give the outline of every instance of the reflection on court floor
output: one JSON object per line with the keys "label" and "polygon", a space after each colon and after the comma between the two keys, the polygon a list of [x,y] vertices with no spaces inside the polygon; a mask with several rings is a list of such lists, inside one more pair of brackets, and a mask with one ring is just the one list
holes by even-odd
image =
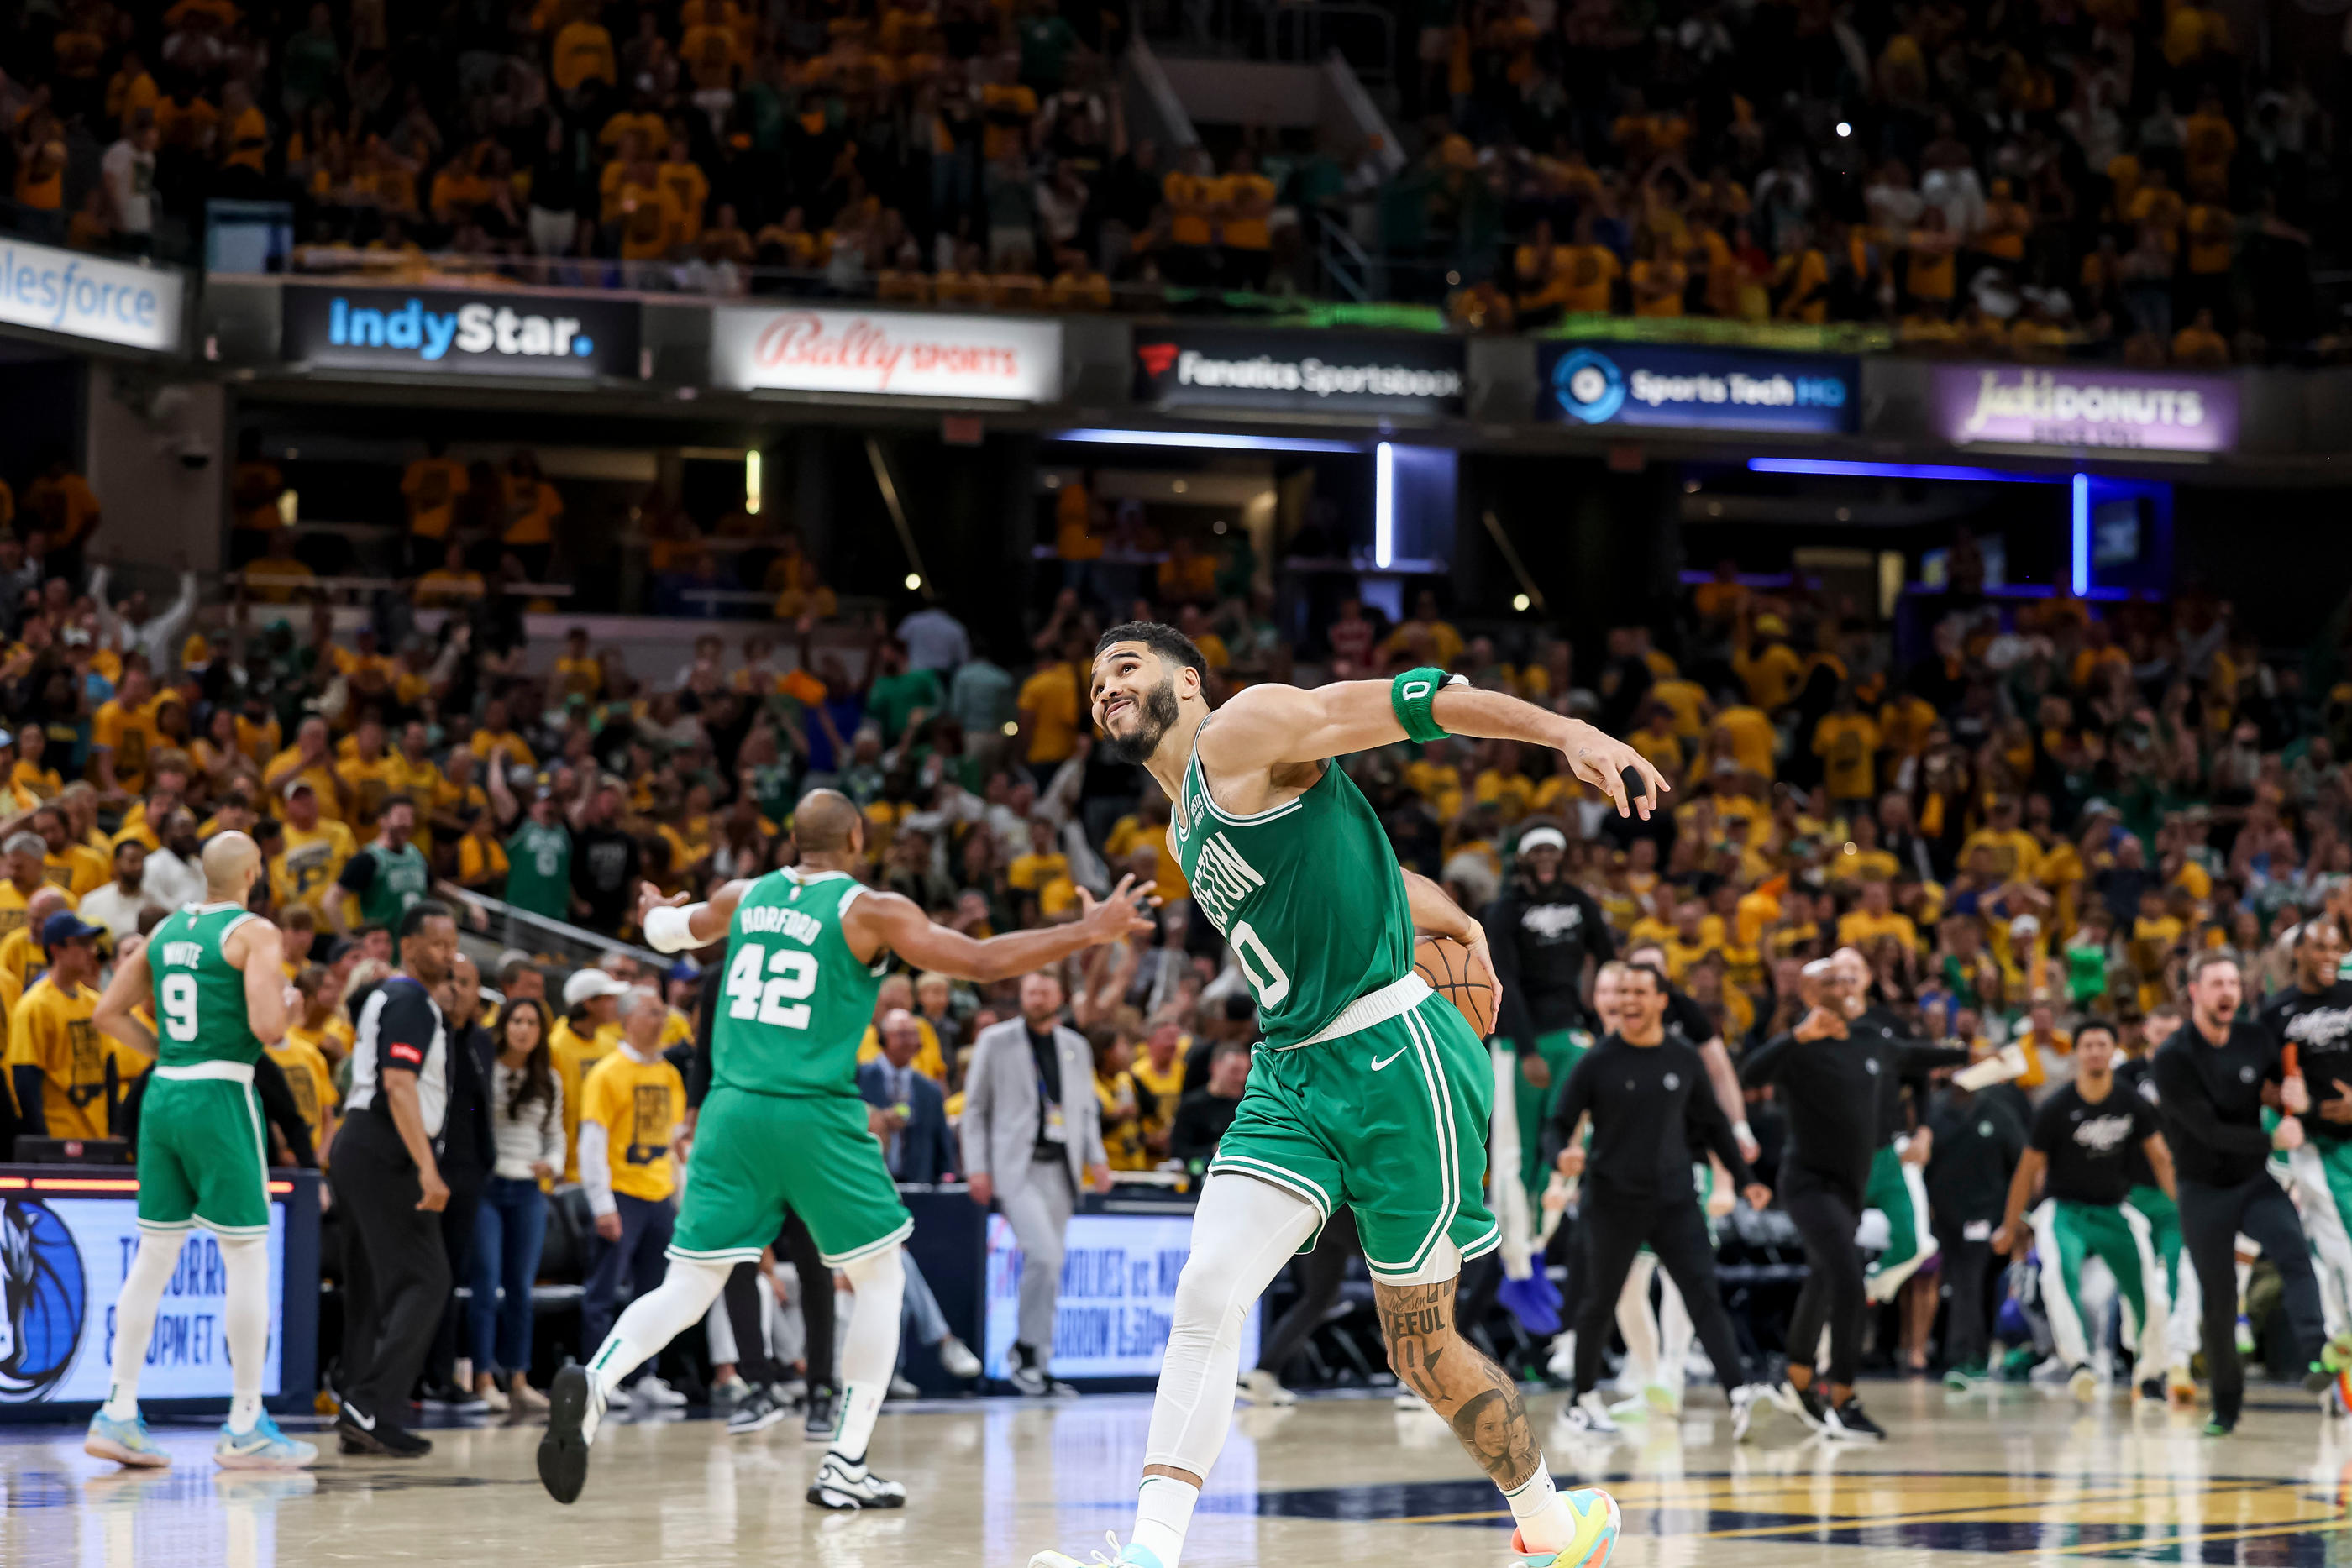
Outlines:
{"label": "reflection on court floor", "polygon": [[[790,1427],[742,1441],[705,1420],[621,1426],[600,1443],[588,1495],[568,1511],[547,1500],[530,1472],[536,1429],[500,1425],[440,1429],[432,1458],[413,1466],[329,1460],[308,1476],[220,1475],[210,1467],[206,1427],[160,1427],[173,1470],[128,1475],[81,1456],[73,1428],[0,1427],[0,1566],[16,1568],[297,1568],[340,1563],[463,1563],[473,1568],[808,1563],[819,1568],[1019,1568],[1041,1544],[1085,1553],[1129,1523],[1149,1400],[1121,1396],[1058,1403],[970,1402],[894,1408],[877,1431],[876,1465],[909,1483],[910,1506],[899,1516],[821,1516],[800,1500],[818,1452]],[[1875,1385],[1871,1404],[1895,1437],[1881,1448],[1834,1447],[1776,1418],[1735,1449],[1717,1396],[1696,1391],[1685,1419],[1629,1428],[1622,1441],[1596,1445],[1555,1429],[1557,1395],[1529,1401],[1561,1484],[1605,1485],[1624,1513],[1619,1568],[1937,1568],[1963,1558],[2230,1565],[2233,1568],[2352,1568],[2352,1423],[2331,1424],[2284,1392],[2259,1397],[2236,1437],[2215,1444],[2197,1435],[2201,1416],[2112,1398],[2089,1407],[2028,1389],[1951,1398],[1927,1385]],[[1185,1568],[1269,1568],[1295,1563],[1493,1568],[1507,1560],[1508,1515],[1433,1416],[1393,1411],[1384,1400],[1330,1397],[1285,1411],[1244,1410],[1196,1521]]]}

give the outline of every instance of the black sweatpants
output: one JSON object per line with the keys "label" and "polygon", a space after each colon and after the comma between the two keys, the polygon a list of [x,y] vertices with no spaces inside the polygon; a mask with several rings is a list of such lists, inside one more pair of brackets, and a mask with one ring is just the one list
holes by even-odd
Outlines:
{"label": "black sweatpants", "polygon": [[2265,1171],[2232,1186],[2217,1186],[2186,1179],[2178,1182],[2178,1200],[2183,1248],[2203,1290],[2202,1340],[2215,1416],[2233,1423],[2242,1407],[2244,1375],[2236,1346],[2235,1235],[2242,1232],[2255,1241],[2279,1271],[2286,1312],[2296,1341],[2296,1359],[2307,1362],[2318,1358],[2326,1339],[2321,1297],[2308,1255],[2308,1245],[2289,1197]]}
{"label": "black sweatpants", "polygon": [[[456,1174],[445,1169],[442,1176],[451,1189],[451,1197],[439,1216],[441,1236],[452,1281],[470,1281],[476,1231],[486,1173],[476,1169]],[[464,1313],[456,1301],[453,1289],[429,1349],[425,1369],[428,1384],[449,1385],[453,1378]]]}
{"label": "black sweatpants", "polygon": [[1939,1236],[1940,1251],[1944,1260],[1944,1281],[1950,1293],[1943,1344],[1944,1358],[1948,1365],[1982,1367],[1989,1360],[1990,1316],[1988,1279],[1994,1259],[1990,1240],[1969,1240],[1957,1230]]}
{"label": "black sweatpants", "polygon": [[1324,1226],[1314,1248],[1306,1256],[1294,1260],[1292,1267],[1300,1294],[1269,1332],[1262,1348],[1259,1368],[1277,1375],[1328,1318],[1340,1293],[1349,1259],[1361,1253],[1353,1211],[1341,1207]]}
{"label": "black sweatpants", "polygon": [[1866,1304],[1864,1265],[1853,1237],[1858,1224],[1859,1197],[1822,1184],[1801,1183],[1780,1193],[1782,1207],[1803,1238],[1809,1272],[1792,1313],[1786,1349],[1791,1364],[1813,1365],[1824,1322],[1830,1330],[1828,1382],[1850,1385],[1856,1378]]}
{"label": "black sweatpants", "polygon": [[1574,1397],[1595,1388],[1618,1298],[1642,1246],[1648,1245],[1681,1293],[1696,1332],[1727,1392],[1744,1384],[1744,1357],[1724,1307],[1705,1218],[1696,1197],[1660,1203],[1627,1203],[1588,1189],[1582,1217],[1587,1273],[1576,1323]]}
{"label": "black sweatpants", "polygon": [[381,1425],[406,1427],[407,1401],[450,1296],[451,1279],[440,1214],[415,1207],[422,1192],[418,1170],[390,1119],[368,1110],[348,1117],[336,1136],[329,1178],[345,1222],[344,1288],[346,1296],[343,1361],[345,1404]]}

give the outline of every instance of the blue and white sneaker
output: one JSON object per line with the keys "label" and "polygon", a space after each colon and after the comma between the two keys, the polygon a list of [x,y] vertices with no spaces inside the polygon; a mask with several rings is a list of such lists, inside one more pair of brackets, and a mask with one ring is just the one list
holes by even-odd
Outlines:
{"label": "blue and white sneaker", "polygon": [[259,1415],[253,1428],[242,1434],[235,1433],[225,1424],[213,1449],[215,1461],[221,1469],[284,1470],[307,1469],[316,1461],[319,1453],[316,1445],[287,1437],[266,1410]]}
{"label": "blue and white sneaker", "polygon": [[1133,1543],[1121,1548],[1115,1532],[1106,1532],[1111,1551],[1108,1557],[1098,1549],[1085,1562],[1053,1550],[1042,1551],[1033,1555],[1028,1568],[1162,1568],[1156,1554]]}
{"label": "blue and white sneaker", "polygon": [[108,1459],[130,1468],[158,1469],[169,1467],[171,1458],[152,1440],[142,1414],[125,1421],[108,1418],[102,1408],[93,1415],[86,1434],[83,1451],[93,1457]]}

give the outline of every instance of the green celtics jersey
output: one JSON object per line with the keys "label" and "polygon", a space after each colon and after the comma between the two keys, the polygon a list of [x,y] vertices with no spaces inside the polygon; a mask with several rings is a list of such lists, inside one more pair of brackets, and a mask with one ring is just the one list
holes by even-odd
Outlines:
{"label": "green celtics jersey", "polygon": [[167,915],[153,930],[145,949],[151,967],[159,1065],[176,1068],[214,1061],[252,1063],[264,1050],[248,1023],[242,971],[226,961],[222,946],[231,931],[254,916],[239,904],[216,904],[185,906]]}
{"label": "green celtics jersey", "polygon": [[522,910],[561,921],[569,918],[571,844],[570,833],[561,825],[541,823],[526,818],[505,844],[510,866],[505,885],[505,901]]}
{"label": "green celtics jersey", "polygon": [[865,888],[845,873],[784,869],[759,877],[739,904],[730,924],[725,975],[711,1041],[713,1083],[748,1092],[789,1097],[856,1096],[856,1052],[873,1015],[887,954],[869,964],[855,957],[841,930],[842,916]]}
{"label": "green celtics jersey", "polygon": [[396,929],[400,918],[429,892],[430,870],[421,852],[411,842],[394,852],[378,842],[361,852],[376,862],[375,875],[359,897],[362,923],[379,924]]}
{"label": "green celtics jersey", "polygon": [[1353,1000],[1402,977],[1412,965],[1413,928],[1402,876],[1390,841],[1368,801],[1336,762],[1327,764],[1321,779],[1293,801],[1246,817],[1228,813],[1211,800],[1197,754],[1187,768],[1172,832],[1194,903],[1224,936],[1258,1003],[1265,1044],[1280,1050],[1307,1041]]}

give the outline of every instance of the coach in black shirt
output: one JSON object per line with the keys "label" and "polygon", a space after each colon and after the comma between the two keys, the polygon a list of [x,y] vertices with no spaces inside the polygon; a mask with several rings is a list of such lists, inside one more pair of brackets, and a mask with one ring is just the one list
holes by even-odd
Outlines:
{"label": "coach in black shirt", "polygon": [[448,1105],[450,1067],[444,1018],[431,993],[447,979],[457,951],[455,923],[447,905],[425,899],[408,908],[399,924],[401,969],[362,995],[356,1007],[352,1084],[330,1162],[330,1178],[345,1226],[345,1324],[338,1428],[342,1452],[415,1458],[430,1452],[432,1443],[404,1427],[406,1405],[449,1296],[451,1280],[439,1218],[450,1197],[436,1155]]}
{"label": "coach in black shirt", "polygon": [[[1693,1186],[1694,1134],[1722,1163],[1756,1208],[1769,1203],[1769,1192],[1756,1183],[1708,1084],[1697,1049],[1664,1030],[1664,976],[1646,964],[1619,968],[1617,1030],[1578,1063],[1562,1090],[1556,1114],[1564,1147],[1559,1166],[1566,1176],[1583,1174],[1587,1190],[1581,1207],[1587,1278],[1579,1305],[1570,1424],[1590,1431],[1615,1430],[1595,1385],[1619,1295],[1640,1247],[1650,1246],[1681,1294],[1733,1409],[1735,1439],[1745,1435],[1755,1390],[1745,1384],[1745,1360],[1722,1304],[1706,1225]],[[1590,1113],[1595,1132],[1589,1155],[1573,1143],[1576,1124]]]}
{"label": "coach in black shirt", "polygon": [[[2213,1403],[2208,1435],[2225,1435],[2234,1428],[2243,1403],[2243,1373],[2235,1344],[2234,1237],[2242,1231],[2257,1242],[2279,1272],[2297,1357],[2312,1365],[2311,1386],[2324,1386],[2328,1377],[2317,1368],[2326,1338],[2318,1287],[2292,1201],[2263,1167],[2273,1147],[2292,1151],[2303,1144],[2301,1114],[2309,1105],[2302,1078],[2284,1075],[2278,1045],[2263,1026],[2234,1020],[2243,995],[2240,971],[2233,957],[2209,952],[2191,961],[2189,971],[2190,1019],[2154,1056],[2150,1073],[2176,1170],[2183,1245],[2200,1283],[2203,1301],[2202,1339]],[[2265,1134],[2260,1122],[2264,1104],[2274,1102],[2284,1113],[2273,1133]]]}

